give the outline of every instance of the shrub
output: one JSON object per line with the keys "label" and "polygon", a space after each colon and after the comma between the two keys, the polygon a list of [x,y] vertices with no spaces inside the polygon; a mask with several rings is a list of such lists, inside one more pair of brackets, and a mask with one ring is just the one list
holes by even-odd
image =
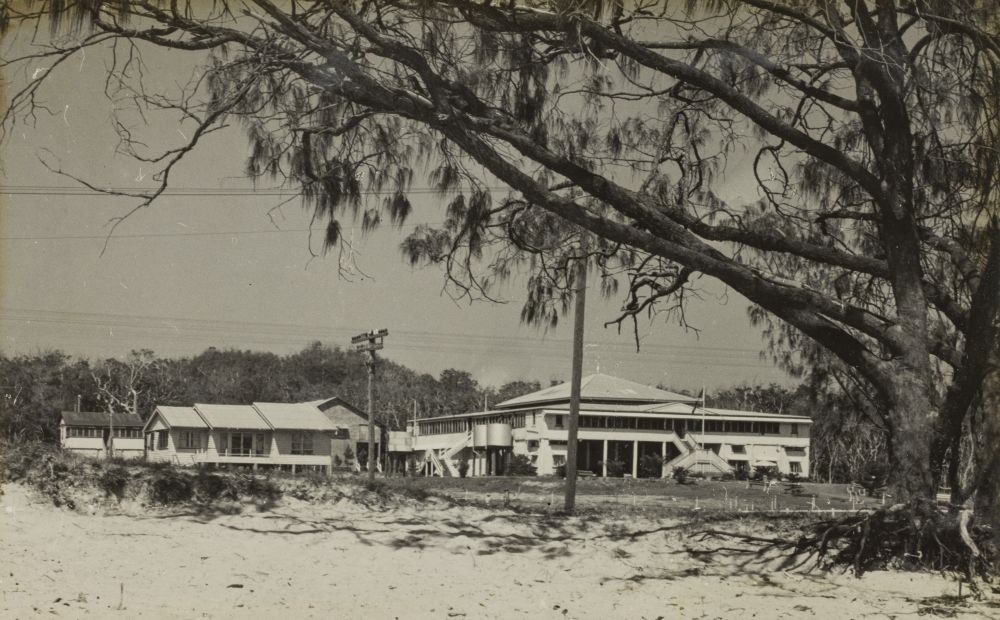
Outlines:
{"label": "shrub", "polygon": [[674,467],[672,474],[673,479],[679,484],[688,484],[689,473],[687,469],[682,467]]}
{"label": "shrub", "polygon": [[556,476],[563,478],[567,477],[566,476],[566,464],[558,464],[555,469]]}
{"label": "shrub", "polygon": [[626,470],[626,464],[624,461],[614,460],[610,460],[606,462],[607,477],[623,477]]}
{"label": "shrub", "polygon": [[735,479],[739,481],[747,481],[750,477],[749,471],[745,469],[736,469],[734,473]]}
{"label": "shrub", "polygon": [[236,484],[241,493],[256,500],[261,500],[266,504],[272,504],[281,497],[282,493],[280,487],[271,480],[267,478],[261,478],[251,474],[238,474],[235,479]]}
{"label": "shrub", "polygon": [[119,503],[124,496],[130,477],[129,469],[119,464],[112,464],[105,467],[97,479],[97,486],[104,492],[106,497],[114,497]]}
{"label": "shrub", "polygon": [[[506,475],[519,476],[533,476],[537,475],[537,469],[530,461],[529,457],[525,455],[513,455],[508,464],[506,470]],[[562,476],[565,476],[565,465],[562,465],[563,471]]]}
{"label": "shrub", "polygon": [[152,502],[164,505],[169,505],[189,501],[193,495],[193,486],[191,477],[168,466],[160,468],[152,469],[149,487],[149,495]]}
{"label": "shrub", "polygon": [[197,501],[204,503],[208,503],[222,499],[227,500],[239,500],[239,488],[231,478],[211,472],[201,467],[194,479],[194,496]]}
{"label": "shrub", "polygon": [[648,454],[640,458],[638,465],[638,469],[640,476],[648,478],[660,478],[662,474],[664,459],[658,455]]}
{"label": "shrub", "polygon": [[457,467],[458,472],[460,478],[466,478],[469,470],[469,462],[467,459],[463,459],[458,462]]}

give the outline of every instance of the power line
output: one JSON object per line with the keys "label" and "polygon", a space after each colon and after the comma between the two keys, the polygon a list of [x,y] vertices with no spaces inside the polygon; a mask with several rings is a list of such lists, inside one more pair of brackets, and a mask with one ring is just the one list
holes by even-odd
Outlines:
{"label": "power line", "polygon": [[[276,229],[236,231],[214,231],[192,232],[162,233],[136,233],[126,234],[120,233],[96,235],[55,235],[21,236],[0,237],[4,241],[30,241],[53,240],[104,240],[110,238],[114,240],[123,239],[134,239],[186,237],[231,236],[300,233],[312,232],[322,234],[323,230],[319,228],[310,229],[308,228]],[[444,222],[422,222],[418,224],[390,225],[395,229],[412,229],[421,225],[438,226]]]}
{"label": "power line", "polygon": [[[156,188],[128,187],[118,187],[102,188],[106,191],[93,190],[83,187],[59,186],[8,185],[0,188],[0,195],[79,196],[105,196],[116,193],[120,194],[153,192]],[[292,197],[301,193],[302,189],[282,188],[175,188],[169,187],[159,195],[164,196],[204,197],[243,197],[250,196],[273,197]],[[448,194],[434,187],[414,187],[405,191],[406,194]],[[392,195],[396,193],[395,189],[373,190],[360,190],[360,195]],[[492,193],[511,192],[511,188],[500,186],[480,188]]]}
{"label": "power line", "polygon": [[[343,328],[273,323],[226,320],[214,320],[132,315],[20,309],[7,309],[0,316],[0,320],[144,330],[149,337],[158,337],[149,330],[171,330],[170,334],[162,337],[196,339],[233,333],[242,340],[266,344],[291,342],[305,344],[326,337],[340,341],[347,333],[356,332],[356,326]],[[568,345],[569,339],[516,337],[485,334],[449,333],[413,330],[393,330],[396,335],[406,340],[418,340],[413,345],[398,341],[394,347],[428,351],[427,339],[437,347],[443,347],[454,351],[471,353],[486,350],[509,349],[512,353],[521,352],[526,348],[534,350],[531,354],[541,357],[553,355],[561,358],[561,353],[553,350],[553,346]],[[696,363],[703,362],[729,365],[744,364],[757,367],[746,355],[759,356],[759,350],[748,348],[647,344],[643,346],[643,354],[660,358],[676,358]],[[596,343],[608,349],[631,350],[631,343]],[[204,337],[197,334],[182,334],[180,330],[208,333]],[[244,337],[246,333],[253,334],[251,338]]]}

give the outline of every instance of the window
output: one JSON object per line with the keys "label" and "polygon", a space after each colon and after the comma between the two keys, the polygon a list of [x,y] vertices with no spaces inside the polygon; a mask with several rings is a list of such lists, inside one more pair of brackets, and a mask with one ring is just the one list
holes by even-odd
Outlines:
{"label": "window", "polygon": [[103,437],[103,433],[105,429],[94,427],[67,427],[67,437],[88,438],[98,438]]}
{"label": "window", "polygon": [[168,432],[164,430],[159,430],[161,431],[157,431],[157,450],[164,450],[168,448]]}
{"label": "window", "polygon": [[200,437],[198,433],[193,431],[181,431],[179,435],[179,443],[178,448],[183,449],[197,449],[201,447]]}
{"label": "window", "polygon": [[742,445],[732,445],[731,447],[732,453],[737,454],[746,454],[746,446]]}
{"label": "window", "polygon": [[564,427],[563,416],[559,415],[555,415],[557,416],[554,416],[554,428],[562,428]]}
{"label": "window", "polygon": [[227,456],[251,456],[253,452],[253,442],[254,436],[250,433],[242,433],[236,432],[228,434],[228,440],[224,443],[227,447]]}
{"label": "window", "polygon": [[314,452],[312,433],[292,433],[291,452],[294,455],[312,455]]}
{"label": "window", "polygon": [[786,447],[785,450],[786,454],[790,456],[805,456],[805,448],[801,447]]}
{"label": "window", "polygon": [[790,431],[792,436],[798,436],[799,434],[799,425],[795,423],[794,423],[790,425],[791,431]]}
{"label": "window", "polygon": [[798,474],[802,473],[801,463],[797,461],[789,461],[790,473]]}
{"label": "window", "polygon": [[115,428],[115,437],[122,438],[139,438],[141,435],[141,429],[133,428]]}

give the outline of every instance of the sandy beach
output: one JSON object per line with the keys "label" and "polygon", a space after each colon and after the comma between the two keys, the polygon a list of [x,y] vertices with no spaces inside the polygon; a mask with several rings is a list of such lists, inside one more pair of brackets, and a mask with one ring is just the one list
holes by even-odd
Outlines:
{"label": "sandy beach", "polygon": [[5,558],[0,588],[2,617],[212,618],[236,615],[332,618],[830,618],[890,618],[915,614],[970,618],[990,617],[999,610],[988,602],[954,601],[958,582],[938,575],[882,572],[859,579],[841,573],[777,571],[775,559],[723,551],[699,554],[722,545],[737,550],[741,545],[700,540],[679,519],[545,519],[477,508],[450,506],[440,500],[403,502],[377,510],[346,498],[327,504],[313,504],[287,498],[266,512],[245,506],[240,514],[200,514],[188,511],[150,511],[127,503],[121,509],[93,504],[72,511],[48,505],[23,486],[5,485],[0,526],[0,554]]}

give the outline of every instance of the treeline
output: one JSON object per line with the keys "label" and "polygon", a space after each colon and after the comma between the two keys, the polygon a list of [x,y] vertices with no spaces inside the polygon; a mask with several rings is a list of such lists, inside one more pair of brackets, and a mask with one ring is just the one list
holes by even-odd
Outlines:
{"label": "treeline", "polygon": [[[80,405],[82,410],[136,412],[145,420],[157,405],[190,405],[196,403],[244,404],[256,401],[295,402],[338,396],[363,410],[367,402],[367,372],[363,354],[316,342],[289,356],[250,351],[209,349],[194,357],[160,358],[149,350],[134,351],[124,359],[85,360],[57,351],[0,358],[0,437],[12,441],[57,440],[60,412]],[[738,385],[706,394],[708,407],[803,415],[813,418],[811,458],[813,478],[829,481],[857,481],[880,470],[886,456],[884,432],[866,416],[857,403],[843,395],[816,390],[804,383],[793,390],[774,383],[767,385]],[[387,429],[403,429],[408,419],[472,411],[542,388],[538,381],[514,381],[498,387],[480,385],[466,370],[447,369],[435,377],[382,358],[376,383],[376,420]],[[668,386],[661,387],[695,396],[694,391]]]}
{"label": "treeline", "polygon": [[[196,403],[244,404],[256,401],[295,402],[338,396],[364,411],[367,401],[367,372],[362,354],[316,342],[298,352],[285,356],[264,352],[209,349],[194,357],[159,358],[150,350],[133,351],[127,358],[92,361],[76,358],[59,351],[0,358],[0,432],[4,438],[15,440],[39,439],[51,441],[57,438],[60,411],[74,409],[78,399],[81,410],[136,412],[145,420],[157,405],[189,405]],[[376,384],[376,419],[391,429],[403,428],[407,419],[474,410],[541,388],[538,382],[514,381],[497,388],[480,385],[468,372],[455,369],[444,370],[438,377],[418,372],[389,360],[380,359]]]}

